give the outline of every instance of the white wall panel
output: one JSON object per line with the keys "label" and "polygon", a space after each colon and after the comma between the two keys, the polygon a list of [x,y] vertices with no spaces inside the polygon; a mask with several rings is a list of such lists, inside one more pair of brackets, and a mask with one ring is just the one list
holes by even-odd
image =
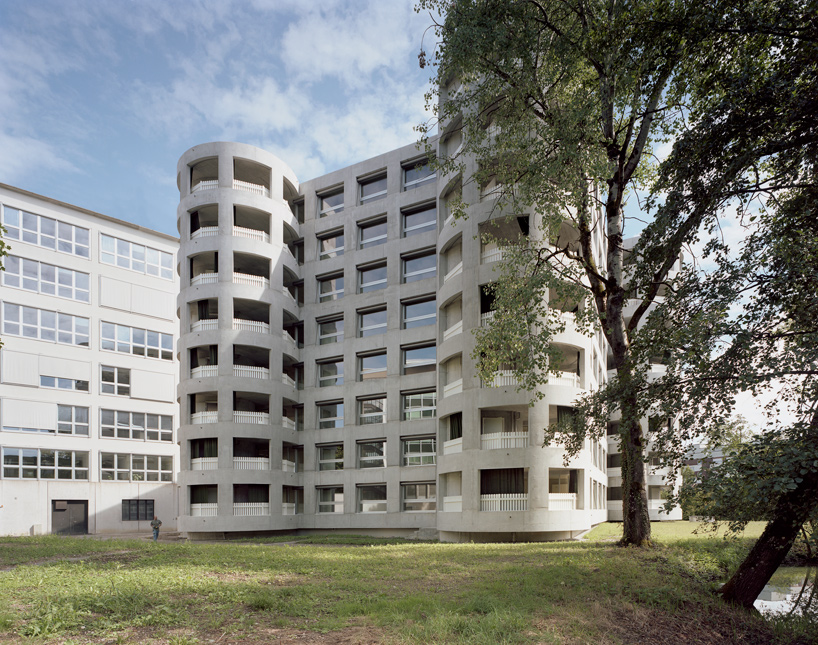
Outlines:
{"label": "white wall panel", "polygon": [[5,349],[0,355],[0,370],[2,382],[5,383],[34,386],[39,386],[39,380],[38,361],[36,355],[12,351]]}
{"label": "white wall panel", "polygon": [[12,399],[3,399],[0,403],[0,412],[2,416],[2,425],[8,427],[21,427],[43,429],[57,429],[57,403]]}
{"label": "white wall panel", "polygon": [[140,370],[131,370],[131,396],[135,398],[155,400],[171,402],[175,401],[175,379],[172,375]]}
{"label": "white wall panel", "polygon": [[134,285],[132,289],[132,294],[131,311],[141,314],[171,320],[175,319],[175,296],[169,293],[146,287]]}
{"label": "white wall panel", "polygon": [[39,375],[90,381],[91,379],[91,361],[79,361],[48,356],[39,356]]}

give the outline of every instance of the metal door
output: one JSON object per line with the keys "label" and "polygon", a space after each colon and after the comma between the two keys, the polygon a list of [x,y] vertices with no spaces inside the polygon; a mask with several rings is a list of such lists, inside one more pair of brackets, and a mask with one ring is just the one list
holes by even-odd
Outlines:
{"label": "metal door", "polygon": [[52,500],[52,533],[63,535],[83,535],[87,533],[88,504],[87,500]]}

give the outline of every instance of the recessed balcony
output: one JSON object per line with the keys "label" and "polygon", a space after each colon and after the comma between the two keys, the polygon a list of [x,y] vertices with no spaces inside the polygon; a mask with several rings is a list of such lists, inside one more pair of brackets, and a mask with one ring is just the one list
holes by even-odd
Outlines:
{"label": "recessed balcony", "polygon": [[270,466],[269,453],[269,441],[235,437],[233,440],[233,470],[269,470]]}
{"label": "recessed balcony", "polygon": [[528,510],[528,493],[506,493],[504,494],[486,494],[480,496],[480,510],[486,512],[497,512],[524,511]]}
{"label": "recessed balcony", "polygon": [[201,412],[195,412],[191,414],[191,424],[201,424],[216,423],[218,420],[218,411],[203,411]]}
{"label": "recessed balcony", "polygon": [[238,190],[260,196],[270,198],[271,194],[270,190],[271,168],[250,160],[236,157],[233,161],[234,176],[232,185],[234,190]]}
{"label": "recessed balcony", "polygon": [[504,387],[517,386],[518,380],[515,374],[514,370],[500,370],[496,372],[491,380],[487,381],[481,381],[481,387],[486,388]]}
{"label": "recessed balcony", "polygon": [[216,517],[218,514],[218,503],[191,503],[190,508],[190,515],[196,517]]}
{"label": "recessed balcony", "polygon": [[462,319],[452,325],[443,332],[443,341],[447,340],[453,337],[458,334],[462,333],[463,328],[463,324]]}
{"label": "recessed balcony", "polygon": [[521,432],[499,432],[481,435],[481,449],[487,450],[496,449],[503,449],[526,448],[529,444],[529,437],[528,432]]}

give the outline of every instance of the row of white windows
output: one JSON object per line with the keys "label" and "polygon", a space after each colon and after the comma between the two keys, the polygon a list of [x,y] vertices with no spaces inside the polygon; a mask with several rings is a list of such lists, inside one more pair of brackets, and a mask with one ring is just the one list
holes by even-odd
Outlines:
{"label": "row of white windows", "polygon": [[[403,191],[408,191],[429,183],[436,179],[436,172],[430,168],[427,160],[420,160],[402,167],[403,177]],[[385,198],[387,194],[387,174],[383,173],[358,180],[358,199],[360,204],[370,203]],[[340,186],[319,194],[318,217],[322,218],[343,212],[344,206],[344,187]],[[296,210],[299,206],[303,208],[303,204],[296,204]]]}
{"label": "row of white windows", "polygon": [[[159,441],[173,443],[173,416],[167,415],[123,411],[101,408],[99,415],[100,427],[99,436],[103,438],[133,439],[143,441]],[[38,428],[3,426],[3,431],[70,435],[90,437],[90,407],[57,404],[57,428]]]}
{"label": "row of white windows", "polygon": [[[436,320],[436,300],[432,298],[403,303],[402,327],[408,329],[434,324]],[[387,332],[387,309],[384,305],[357,312],[358,332],[359,338],[381,334]],[[344,318],[342,314],[317,320],[319,345],[323,345],[342,342],[344,338]]]}
{"label": "row of white windows", "polygon": [[[403,283],[409,283],[436,276],[437,258],[435,252],[402,258],[403,265],[402,278]],[[387,264],[386,261],[358,268],[358,293],[364,293],[385,288],[387,284]],[[344,294],[344,277],[343,273],[322,276],[318,277],[318,302],[324,302],[341,299]]]}
{"label": "row of white windows", "polygon": [[[402,237],[408,237],[435,229],[437,217],[436,205],[432,204],[418,207],[402,212]],[[358,224],[358,247],[362,249],[386,243],[388,232],[387,218],[382,216],[375,219],[365,221]],[[317,257],[321,260],[342,256],[345,250],[344,229],[340,228],[322,232],[317,235],[319,252]]]}
{"label": "row of white windows", "polygon": [[[402,349],[402,374],[410,375],[436,371],[436,345],[424,345]],[[387,374],[387,354],[385,350],[357,356],[358,368],[357,380],[362,381],[377,378],[385,378]],[[318,379],[318,387],[324,387],[334,385],[342,385],[344,380],[343,365],[344,359],[340,357],[335,359],[323,360],[317,363]]]}
{"label": "row of white windows", "polygon": [[[10,336],[16,336],[64,344],[88,347],[90,343],[90,318],[4,302],[3,307],[3,333]],[[101,321],[100,334],[100,349],[166,360],[173,360],[173,335]]]}
{"label": "row of white windows", "polygon": [[[401,466],[436,465],[436,439],[432,437],[419,437],[402,440]],[[357,442],[357,467],[361,469],[386,467],[386,440],[368,440]],[[344,445],[340,444],[318,445],[318,471],[344,470]]]}
{"label": "row of white windows", "polygon": [[[3,472],[3,479],[64,480],[89,481],[90,452],[86,451],[73,451],[27,448],[2,447]],[[173,482],[173,457],[167,456],[100,452],[100,481]]]}
{"label": "row of white windows", "polygon": [[[90,258],[90,230],[50,218],[0,204],[2,211],[2,223],[6,230],[5,239],[18,241],[84,258]],[[100,262],[169,280],[173,280],[173,254],[101,233],[100,238]]]}
{"label": "row of white windows", "polygon": [[[406,393],[402,394],[403,402],[401,414],[402,420],[414,420],[432,418],[436,417],[436,402],[437,394],[434,390],[429,392]],[[386,423],[387,417],[387,399],[386,394],[357,399],[357,417],[359,425],[369,425]],[[318,429],[343,428],[345,423],[344,403],[339,401],[317,403]]]}

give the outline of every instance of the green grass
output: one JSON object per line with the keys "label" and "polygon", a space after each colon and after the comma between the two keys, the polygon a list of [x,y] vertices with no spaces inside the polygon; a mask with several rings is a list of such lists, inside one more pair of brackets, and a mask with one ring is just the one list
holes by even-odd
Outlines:
{"label": "green grass", "polygon": [[[0,574],[0,642],[97,643],[204,643],[221,639],[231,642],[266,642],[310,632],[309,642],[352,640],[358,630],[367,638],[392,643],[595,643],[613,645],[638,642],[699,643],[787,643],[808,628],[799,623],[774,624],[723,605],[711,592],[745,553],[749,541],[690,534],[678,528],[656,530],[659,546],[648,550],[620,548],[605,540],[614,535],[616,527],[600,526],[589,541],[536,544],[443,544],[336,535],[294,540],[299,544],[281,545],[273,541],[161,544],[57,538],[6,538],[0,541],[0,566],[18,565]],[[345,543],[358,548],[336,548]]]}

